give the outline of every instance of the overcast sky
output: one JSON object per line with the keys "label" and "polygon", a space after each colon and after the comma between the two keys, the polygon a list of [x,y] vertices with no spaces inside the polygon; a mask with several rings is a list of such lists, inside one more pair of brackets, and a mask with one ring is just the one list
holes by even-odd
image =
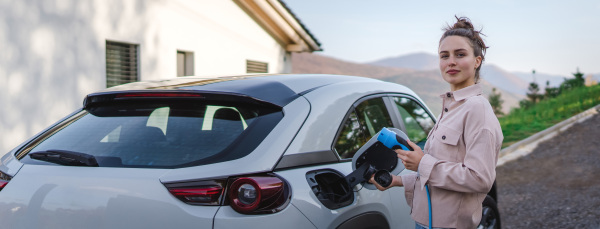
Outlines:
{"label": "overcast sky", "polygon": [[531,72],[532,68],[539,72],[568,76],[579,68],[582,73],[600,73],[600,1],[592,0],[559,0],[533,0],[523,1],[519,0],[465,1],[461,0],[447,1],[435,0],[423,1],[389,0],[282,0],[318,40],[324,50],[321,54],[344,60],[361,63],[418,52],[436,54],[443,25],[454,22],[454,15],[470,17],[476,28],[483,28],[486,44],[490,47],[486,56],[487,61],[509,71]]}

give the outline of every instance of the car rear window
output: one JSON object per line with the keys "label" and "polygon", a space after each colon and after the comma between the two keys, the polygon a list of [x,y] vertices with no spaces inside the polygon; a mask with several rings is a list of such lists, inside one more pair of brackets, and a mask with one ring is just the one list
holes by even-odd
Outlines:
{"label": "car rear window", "polygon": [[[154,102],[144,101],[108,103],[97,106],[90,107],[52,129],[51,133],[43,135],[29,146],[28,153],[58,150],[77,152],[95,156],[100,167],[128,167],[173,168],[215,163],[240,158],[250,153],[274,127],[283,116],[280,109],[267,106],[245,103],[225,103],[191,100],[174,100]],[[20,159],[24,163],[45,164],[49,163],[25,156]]]}

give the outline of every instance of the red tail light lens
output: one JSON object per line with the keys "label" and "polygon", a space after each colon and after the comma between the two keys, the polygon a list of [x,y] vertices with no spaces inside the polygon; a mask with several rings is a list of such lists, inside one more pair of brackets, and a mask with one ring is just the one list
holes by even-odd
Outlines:
{"label": "red tail light lens", "polygon": [[[291,200],[290,189],[288,184],[280,178],[271,174],[242,177],[236,177],[227,179],[222,179],[206,181],[202,181],[167,183],[164,184],[172,195],[185,203],[193,205],[208,205],[212,206],[225,205],[229,205],[236,211],[243,214],[265,214],[278,212],[284,209]],[[225,196],[225,189],[227,189],[227,201],[222,200]],[[228,183],[227,188],[224,184]]]}
{"label": "red tail light lens", "polygon": [[0,180],[0,190],[2,190],[8,183],[8,181],[4,180]]}
{"label": "red tail light lens", "polygon": [[228,197],[231,207],[238,212],[244,214],[249,214],[272,213],[282,210],[286,206],[289,199],[289,189],[284,181],[277,177],[270,176],[268,177],[244,177],[235,179],[231,184],[229,188]]}
{"label": "red tail light lens", "polygon": [[187,188],[169,189],[169,192],[178,198],[184,201],[189,202],[195,203],[214,204],[218,204],[219,197],[220,197],[223,190],[221,187],[215,186],[210,187],[196,188]]}
{"label": "red tail light lens", "polygon": [[0,173],[0,190],[2,190],[8,183],[12,177],[1,172]]}
{"label": "red tail light lens", "polygon": [[194,205],[211,205],[216,206],[221,204],[221,198],[223,194],[224,189],[222,184],[224,184],[226,180],[220,180],[218,181],[207,181],[184,183],[177,183],[165,184],[165,185],[170,193],[177,198],[186,203]]}

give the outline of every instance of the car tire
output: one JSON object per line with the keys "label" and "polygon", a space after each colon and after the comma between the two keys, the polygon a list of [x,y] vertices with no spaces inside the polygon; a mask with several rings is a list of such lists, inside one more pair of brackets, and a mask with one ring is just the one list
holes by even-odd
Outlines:
{"label": "car tire", "polygon": [[484,200],[482,204],[482,217],[479,226],[476,228],[481,229],[501,229],[500,215],[498,210],[496,201],[491,197],[492,196],[487,195]]}

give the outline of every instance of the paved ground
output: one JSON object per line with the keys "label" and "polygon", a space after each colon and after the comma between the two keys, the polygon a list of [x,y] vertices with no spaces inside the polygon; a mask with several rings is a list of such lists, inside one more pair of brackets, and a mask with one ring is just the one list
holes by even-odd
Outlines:
{"label": "paved ground", "polygon": [[600,115],[596,115],[583,122],[574,125],[560,135],[540,144],[531,154],[503,165],[497,168],[497,180],[499,196],[499,208],[501,215],[502,227],[506,229],[515,228],[587,228],[600,229]]}

